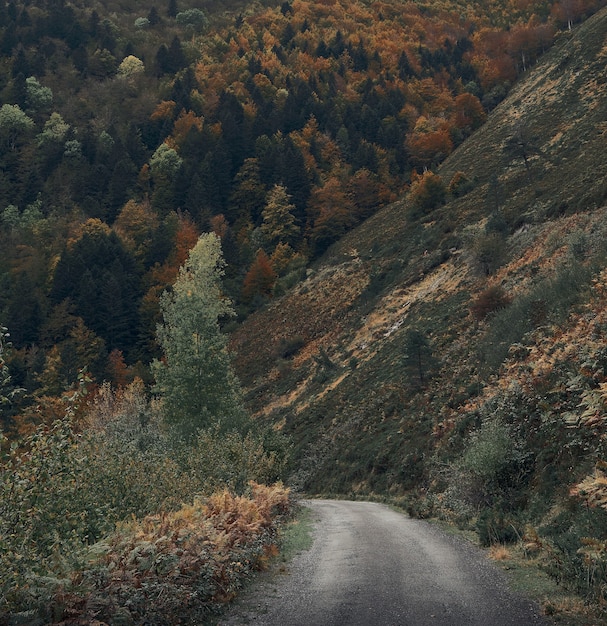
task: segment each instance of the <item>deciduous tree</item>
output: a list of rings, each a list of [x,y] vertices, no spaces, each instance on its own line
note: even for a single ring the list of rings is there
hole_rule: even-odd
[[[164,357],[153,362],[153,370],[156,380],[155,391],[160,394],[164,403],[166,419],[181,437],[191,440],[199,429],[219,423],[225,429],[239,425],[244,416],[238,384],[231,367],[227,347],[227,340],[220,330],[219,319],[232,314],[231,304],[222,294],[221,283],[224,267],[219,238],[212,232],[201,236],[180,271],[172,290],[165,291],[160,300],[163,322],[158,326],[157,335]]]
[[[257,253],[256,257],[243,282],[243,296],[246,301],[251,301],[255,295],[259,295],[266,298],[272,294],[272,290],[277,278],[277,274],[274,270],[266,253],[261,248]]]
[[[283,185],[275,185],[268,194],[266,204],[262,212],[263,222],[261,226],[261,230],[269,245],[273,247],[280,243],[293,244],[299,235],[300,229],[295,222],[294,212],[296,209],[295,205],[291,202],[290,196]]]
[[[11,150],[15,150],[19,143],[20,139],[24,138],[29,131],[34,127],[34,121],[24,113],[22,109],[17,105],[4,104],[0,109],[0,146]]]

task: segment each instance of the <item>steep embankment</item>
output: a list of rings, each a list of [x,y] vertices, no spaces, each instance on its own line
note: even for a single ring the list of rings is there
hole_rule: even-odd
[[[465,175],[467,194],[448,198],[446,205],[420,210],[410,196],[384,209],[333,247],[310,273],[307,280],[248,320],[233,337],[238,373],[246,388],[249,405],[259,418],[271,420],[294,437],[299,482],[308,489],[341,491],[388,490],[398,492],[413,487],[427,472],[426,460],[434,451],[438,431],[451,428],[466,403],[491,382],[508,346],[491,347],[491,325],[469,308],[488,287],[500,286],[502,301],[488,303],[488,311],[529,292],[543,278],[553,277],[562,260],[578,253],[582,262],[595,254],[602,244],[607,165],[604,159],[607,102],[604,96],[607,14],[604,10],[563,38],[512,91],[483,127],[450,156],[438,172],[447,186],[458,171]],[[433,353],[421,363],[423,381],[406,354],[413,330],[423,333]]]

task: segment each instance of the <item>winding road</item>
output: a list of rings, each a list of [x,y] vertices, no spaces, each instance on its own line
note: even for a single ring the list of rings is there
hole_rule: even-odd
[[[220,622],[221,626],[252,624],[259,626],[531,626],[548,624],[531,602],[509,591],[504,575],[474,546],[447,534],[431,524],[413,519],[378,503],[323,500],[312,500],[305,503],[312,511],[314,522],[314,541],[311,549],[298,555],[289,565],[287,574],[274,576],[253,586]]]

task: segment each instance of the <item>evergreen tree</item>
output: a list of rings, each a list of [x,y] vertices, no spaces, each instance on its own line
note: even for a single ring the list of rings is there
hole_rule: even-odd
[[[415,386],[423,387],[431,377],[433,371],[436,367],[437,363],[432,351],[432,347],[426,336],[421,332],[415,329],[409,329],[405,337],[404,348],[404,362],[405,368],[411,376],[411,380]]]
[[[220,240],[213,232],[200,237],[180,271],[172,290],[164,292],[160,300],[163,322],[158,326],[157,337],[164,355],[163,359],[153,363],[156,385],[155,390],[163,396],[166,420],[175,427],[177,434],[186,439],[192,438],[199,429],[220,423],[224,430],[241,424],[244,416],[238,384],[232,370],[227,349],[227,340],[220,330],[219,319],[233,313],[231,305],[222,294],[221,284],[225,263],[222,257]]]
[[[234,179],[234,188],[229,200],[230,202],[230,209],[228,216],[233,222],[240,218],[250,218],[254,224],[258,224],[261,218],[261,214],[266,201],[266,191],[261,181],[259,164],[257,158],[250,158],[245,160]]]
[[[155,64],[156,70],[158,75],[161,76],[166,73],[169,73],[171,69],[171,62],[169,56],[169,52],[168,47],[163,42],[159,47],[156,54],[155,59]]]
[[[175,73],[187,66],[187,63],[184,52],[183,51],[181,42],[178,36],[175,36],[171,42],[168,51],[169,73]]]
[[[85,325],[105,341],[109,349],[120,348],[129,358],[136,344],[139,319],[138,308],[141,289],[136,259],[123,245],[116,234],[97,220],[90,220],[85,227],[87,231],[72,246],[64,251],[55,268],[50,299],[57,304],[67,298],[73,303],[74,313],[83,318]]]
[[[155,6],[152,6],[148,14],[147,19],[148,19],[151,26],[155,26],[161,23],[161,19],[157,9]]]
[[[297,223],[302,226],[305,222],[305,214],[306,208],[311,192],[311,185],[302,152],[294,143],[290,137],[286,137],[283,143],[281,153],[281,172],[280,180],[286,188],[296,209],[294,213]]]

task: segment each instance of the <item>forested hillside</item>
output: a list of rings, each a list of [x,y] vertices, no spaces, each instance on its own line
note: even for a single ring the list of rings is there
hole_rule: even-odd
[[[403,193],[418,174],[436,165],[479,126],[512,85],[552,43],[556,35],[596,10],[597,0],[550,2],[306,2],[196,6],[183,0],[171,0],[167,5],[2,1],[0,8],[0,322],[9,329],[13,345],[10,363],[14,384],[28,391],[3,417],[4,428],[16,428],[10,420],[38,396],[56,396],[75,382],[83,366],[95,380],[123,384],[138,376],[149,382],[148,363],[159,353],[155,338],[160,293],[171,284],[200,232],[219,233],[227,266],[225,289],[235,302],[240,319],[302,278],[308,265],[349,230]]]
[[[0,566],[0,615],[32,619],[180,620],[205,617],[275,551],[279,522],[290,510],[288,489],[266,485],[287,475],[291,486],[314,493],[389,497],[419,516],[438,515],[477,533],[483,543],[512,543],[569,589],[604,608],[607,561],[605,289],[606,263],[605,69],[607,16],[600,0],[458,2],[309,2],[205,4],[171,0],[165,5],[0,0]],[[235,373],[226,352],[228,341],[235,358]]]
[[[290,435],[294,443],[291,481],[305,491],[391,498],[418,516],[437,516],[477,533],[479,540],[541,567],[567,590],[600,607],[587,623],[604,623],[607,535],[606,270],[607,166],[605,162],[605,76],[607,13],[605,8],[559,40],[489,114],[486,122],[436,169],[419,175],[403,199],[382,209],[336,243],[310,269],[306,281],[249,318],[232,336],[238,374],[246,389],[248,405],[259,419]],[[566,621],[573,602],[545,606]]]

